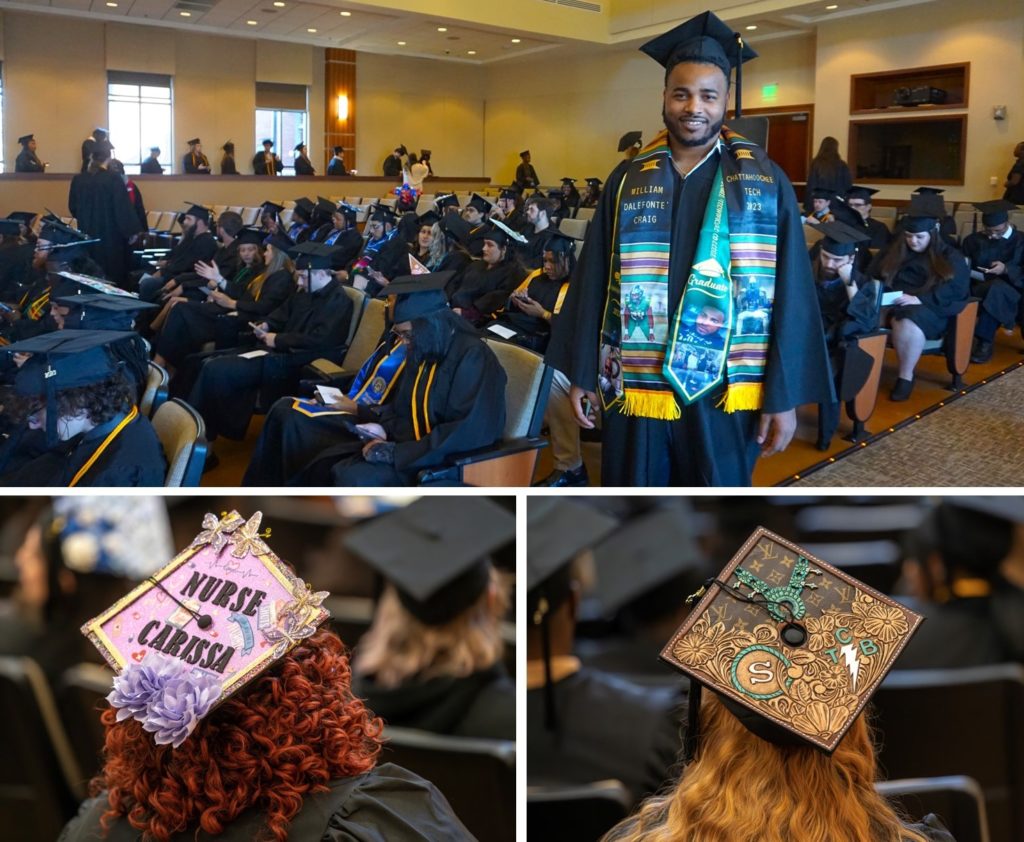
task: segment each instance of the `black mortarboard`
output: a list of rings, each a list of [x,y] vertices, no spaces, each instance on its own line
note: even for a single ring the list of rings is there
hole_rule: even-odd
[[[1007,200],[1000,199],[989,201],[973,203],[973,206],[982,213],[982,224],[985,226],[993,226],[1000,225],[1007,222],[1009,217],[1009,212],[1013,211],[1017,209],[1017,205]]]
[[[26,226],[29,226],[38,214],[36,212],[16,211],[7,214],[7,219],[17,220],[20,223]]]
[[[559,230],[550,230],[550,234],[544,246],[544,251],[550,251],[556,254],[575,254],[576,239],[569,235]]]
[[[295,245],[293,240],[284,233],[278,232],[266,238],[263,244],[271,246],[283,251],[287,252]]]
[[[0,235],[16,237],[20,236],[22,223],[16,219],[0,219]]]
[[[871,197],[878,192],[878,189],[866,187],[866,186],[853,185],[846,191],[846,199],[856,198],[866,202],[871,202]]]
[[[501,199],[517,199],[519,195],[518,190],[514,187],[503,187],[499,192],[498,197]]]
[[[421,149],[420,154],[421,159],[430,157],[432,153],[430,149]]]
[[[235,151],[235,144],[230,140],[224,143],[222,147],[223,151],[230,153]]]
[[[571,185],[576,183],[576,179],[571,177],[562,177],[560,182],[564,185]]]
[[[481,213],[485,215],[491,211],[494,205],[487,199],[477,193],[473,193],[471,198],[467,205],[476,209]]]
[[[849,206],[843,198],[837,196],[830,202],[830,211],[835,221],[838,221],[858,229],[866,229],[866,224],[860,213],[855,209]]]
[[[825,199],[832,200],[837,198],[837,194],[834,190],[827,188],[819,188],[812,188],[812,198],[819,199]]]
[[[340,247],[333,246],[309,241],[292,246],[288,253],[295,263],[296,269],[330,269],[332,256],[339,251]]]
[[[354,223],[358,217],[359,209],[343,201],[337,204],[337,206],[334,211],[342,214],[348,219],[350,223]]]
[[[51,299],[71,309],[64,323],[66,328],[82,330],[99,330],[130,331],[138,314],[145,310],[157,309],[159,305],[128,296],[99,293],[86,293],[73,295],[57,295]]]
[[[593,550],[596,579],[593,595],[605,613],[609,615],[639,597],[687,570],[693,570],[697,588],[713,571],[707,572],[704,556],[698,548],[692,514],[684,502],[675,497],[667,506],[655,508],[624,522]]]
[[[294,151],[299,151],[305,147],[307,145],[303,142],[301,141],[294,147]]]
[[[329,217],[337,210],[337,205],[332,200],[318,195],[316,205],[316,210]]]
[[[262,213],[268,213],[277,216],[284,210],[283,206],[271,201],[264,201],[261,206]]]
[[[369,216],[370,221],[377,221],[385,223],[396,224],[397,216],[394,210],[390,206],[379,204],[373,206]]]
[[[388,296],[397,295],[393,321],[398,322],[410,321],[448,307],[448,302],[444,290],[445,286],[455,273],[451,271],[399,276],[387,285],[382,295]]]
[[[494,220],[490,220],[483,223],[473,230],[471,239],[490,240],[502,248],[507,245],[511,238],[509,234],[510,229],[506,226],[494,224]]]
[[[196,137],[187,141],[187,145],[191,146],[193,145],[200,144],[201,142],[200,138]]]
[[[295,202],[296,209],[303,211],[308,214],[311,214],[315,209],[315,205],[312,200],[307,197],[300,197],[294,200]]]
[[[247,227],[240,231],[235,240],[238,245],[248,244],[261,246],[266,235],[262,229]]]
[[[530,155],[530,150],[527,149],[520,152],[519,155],[522,158],[527,156]]]
[[[156,146],[152,146],[151,148],[150,146],[150,152],[161,152],[161,151],[160,147]]]
[[[922,233],[934,229],[940,220],[945,214],[945,206],[943,200],[936,194],[928,192],[916,192],[912,195],[908,209],[902,221],[903,230],[908,233]]]
[[[921,622],[923,618],[780,536],[759,527],[702,594],[701,600],[662,650],[662,659],[691,677],[691,707],[699,707],[700,685],[710,687],[749,731],[776,744],[813,745],[830,754],[870,699]],[[686,737],[686,758],[693,759],[700,731],[691,726]]]
[[[641,144],[642,140],[642,131],[631,131],[622,135],[618,143],[618,151],[623,152],[635,145]]]
[[[192,216],[199,220],[203,221],[209,225],[211,212],[210,209],[204,206],[190,203],[190,207],[185,212],[185,216]]]
[[[490,581],[491,569],[490,554],[513,541],[515,537],[515,516],[496,503],[481,497],[422,497],[407,506],[374,519],[349,531],[344,543],[395,586],[404,608],[426,625],[442,625],[471,606],[485,591]]]
[[[261,141],[261,145],[265,145],[269,144],[270,146],[274,146],[274,141],[270,138],[266,138]]]
[[[436,212],[432,210],[429,210],[417,217],[417,222],[420,227],[428,225],[432,226],[439,223],[441,220],[441,216]]]
[[[596,177],[587,177],[585,180],[587,184],[593,187],[600,187],[603,183],[601,179]]]
[[[858,230],[845,223],[838,221],[820,223],[817,228],[824,236],[820,243],[821,249],[835,256],[847,256],[855,253],[858,243],[870,241],[870,237],[862,228]]]
[[[441,210],[450,207],[459,208],[459,203],[458,196],[454,193],[441,194],[435,198],[435,205]]]
[[[450,236],[464,246],[468,246],[472,235],[473,227],[457,213],[448,213],[443,216],[441,224],[444,231]]]
[[[89,239],[88,235],[69,226],[57,220],[47,220],[40,230],[39,238],[55,245],[74,245],[82,243]]]
[[[490,231],[495,228],[505,235],[506,241],[513,240],[525,245],[528,241],[526,237],[511,228],[499,219],[491,219],[482,236],[487,239],[494,239]]]
[[[640,49],[669,71],[677,64],[684,62],[709,63],[720,68],[728,81],[733,67],[737,69],[735,108],[736,118],[741,116],[742,63],[757,57],[757,53],[745,44],[741,36],[710,11],[706,11],[642,45]]]
[[[18,138],[18,143],[24,146],[26,145],[34,139],[34,134],[29,134]]]
[[[920,186],[913,191],[914,194],[929,195],[941,195],[945,192],[944,188],[937,188],[926,186]]]

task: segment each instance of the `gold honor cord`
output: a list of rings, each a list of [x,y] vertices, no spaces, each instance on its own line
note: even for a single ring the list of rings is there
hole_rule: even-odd
[[[67,487],[75,487],[113,440],[120,434],[122,430],[138,416],[139,412],[137,406],[133,406],[131,411],[107,436],[97,449],[75,475]]]

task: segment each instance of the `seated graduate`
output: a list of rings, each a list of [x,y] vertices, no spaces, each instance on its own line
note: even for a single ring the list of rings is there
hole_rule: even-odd
[[[211,212],[207,207],[192,204],[185,213],[179,216],[179,222],[183,233],[181,238],[164,258],[156,263],[154,271],[143,273],[138,280],[138,292],[141,299],[155,301],[163,293],[173,294],[177,276],[194,273],[196,264],[202,261],[210,261],[217,254],[218,244],[211,230]]]
[[[445,256],[445,239],[440,229],[440,215],[431,209],[415,218],[416,223],[414,240],[409,244],[409,252],[417,261],[431,271],[441,271],[439,267]]]
[[[614,778],[622,782],[636,800],[658,791],[672,771],[679,748],[685,698],[681,686],[646,687],[584,665],[572,653],[579,602],[581,572],[576,558],[616,528],[615,519],[584,503],[546,497],[528,498],[527,613],[531,623],[527,636],[527,785],[586,783]]]
[[[341,200],[337,205],[321,196],[318,200],[318,207],[330,220],[325,222],[311,239],[323,244],[337,247],[341,250],[336,254],[337,269],[345,269],[357,256],[363,245],[363,239],[357,227],[358,209]]]
[[[527,243],[517,247],[521,263],[528,269],[541,268],[547,240],[558,227],[552,216],[554,207],[550,199],[538,194],[527,198],[524,204],[524,211],[528,226],[526,233]]]
[[[321,356],[340,356],[345,346],[354,309],[352,301],[330,271],[333,247],[307,243],[295,247],[290,253],[295,260],[298,289],[254,328],[255,351],[240,347],[204,358],[188,401],[205,418],[207,439],[212,442],[220,434],[237,441],[244,437],[259,397],[265,406],[298,388],[302,366]]]
[[[873,363],[868,355],[858,351],[851,355],[846,340],[878,330],[880,313],[880,285],[857,270],[858,255],[870,238],[866,231],[853,228],[838,221],[818,224],[824,236],[815,244],[818,256],[811,258],[814,280],[837,396],[835,403],[819,404],[817,447],[822,451],[827,450],[838,426],[840,401],[853,398],[870,372]]]
[[[547,191],[547,198],[551,205],[551,209],[549,213],[549,218],[552,225],[557,228],[563,218],[571,217],[571,211],[566,203],[566,198],[561,188],[552,188]]]
[[[262,271],[253,277],[247,276],[242,282],[210,291],[205,302],[183,301],[170,311],[157,342],[154,361],[173,372],[183,365],[188,355],[201,351],[205,342],[214,341],[217,347],[235,347],[240,333],[248,329],[251,322],[259,322],[283,303],[292,293],[295,287],[292,264],[287,252],[293,245],[289,239],[275,236],[264,246],[265,262]],[[243,233],[239,244],[250,243],[253,235]]]
[[[833,191],[829,189],[820,188],[812,190],[812,212],[804,218],[804,224],[815,225],[825,222],[833,221],[834,218],[830,206],[833,200],[838,198],[837,194]]]
[[[563,177],[561,180],[561,189],[562,201],[564,208],[565,216],[574,218],[581,202],[581,197],[577,188],[575,187],[576,179],[571,177]]]
[[[18,219],[0,219],[0,302],[13,303],[18,301],[24,287],[28,284],[34,249],[34,245],[21,237],[22,225]]]
[[[480,326],[489,320],[489,316],[501,307],[526,277],[527,271],[519,262],[512,241],[524,239],[499,221],[491,221],[472,235],[482,243],[481,257],[474,260],[453,278],[446,289],[453,311],[474,325]]]
[[[941,198],[945,191],[944,189],[924,186],[915,189],[911,195],[911,209],[916,196],[919,199],[923,198],[930,203],[929,207],[938,224],[940,237],[949,247],[958,248],[958,234],[956,221],[946,210],[945,203]],[[894,226],[893,237],[897,236],[905,230],[904,225],[905,215],[898,218]]]
[[[969,259],[971,272],[971,294],[982,299],[975,329],[975,339],[971,357],[971,362],[984,363],[991,359],[995,334],[999,325],[1011,330],[1017,324],[1024,325],[1024,236],[1009,220],[1009,212],[1016,209],[1016,205],[1003,199],[973,204],[981,213],[982,230],[966,236],[962,243],[962,253]]]
[[[371,626],[355,646],[353,691],[390,726],[410,727],[443,734],[495,739],[515,740],[515,686],[503,663],[503,644],[500,623],[508,614],[510,598],[508,578],[494,567],[489,554],[514,543],[515,515],[486,498],[425,497],[347,532],[344,543],[385,579]]]
[[[944,498],[906,542],[907,555],[903,567],[903,580],[914,599],[907,602],[928,620],[899,657],[899,669],[945,669],[1024,661],[1024,590],[1007,580],[1011,565],[1019,561],[1024,524],[1024,500],[1017,495],[1005,497],[953,496]]]
[[[377,204],[370,212],[364,230],[367,238],[362,251],[351,267],[349,274],[351,285],[374,298],[397,275],[406,264],[407,246],[398,233],[396,214],[389,206]]]
[[[587,208],[596,207],[601,194],[602,184],[601,179],[596,177],[589,177],[585,179],[586,187],[580,202],[580,207]]]
[[[295,200],[295,205],[292,211],[291,223],[288,228],[287,235],[296,244],[306,241],[316,230],[313,224],[313,217],[316,206],[308,197],[301,197]]]
[[[502,307],[491,315],[492,321],[486,326],[495,325],[514,331],[514,335],[507,337],[509,341],[543,354],[546,350],[552,327],[567,293],[571,276],[576,266],[575,239],[556,230],[548,240],[542,269],[532,271],[508,298]]]
[[[243,840],[411,840],[473,840],[437,788],[399,766],[379,763],[383,725],[352,692],[349,660],[340,638],[320,626],[329,614],[320,604],[329,594],[312,591],[258,536],[261,513],[247,521],[233,511],[220,520],[211,513],[190,548],[85,626],[85,632],[117,673],[101,720],[105,729],[103,767],[90,786],[93,795],[60,835],[60,842],[83,842],[101,837],[163,841],[204,836]],[[187,604],[174,597],[174,611],[161,607],[157,597],[185,591],[193,595]],[[230,544],[232,573],[225,573],[221,552]],[[130,656],[140,645],[147,652],[141,663]],[[241,612],[228,608],[231,593],[239,606],[249,603]]]
[[[497,199],[491,211],[491,218],[501,220],[512,230],[525,235],[532,227],[527,220],[524,213],[520,193],[513,187],[504,187],[499,191]]]
[[[673,839],[724,839],[740,842],[954,842],[934,814],[912,825],[874,788],[878,775],[871,729],[863,709],[923,618],[901,605],[868,590],[851,576],[810,558],[806,551],[761,529],[748,540],[721,573],[698,592],[703,598],[663,648],[661,658],[690,678],[691,686],[683,770],[671,788],[645,801],[638,811],[603,837],[604,842],[650,842]],[[829,596],[812,603],[811,589]],[[782,590],[766,583],[789,582]]]
[[[261,204],[260,223],[260,229],[264,236],[263,243],[266,243],[271,236],[278,235],[283,238],[287,238],[286,227],[283,222],[280,214],[285,210],[283,206],[270,201],[266,201]]]
[[[218,246],[211,259],[201,258],[194,263],[191,269],[175,274],[160,292],[160,299],[165,302],[179,296],[194,300],[201,301],[205,299],[209,280],[199,269],[215,266],[222,277],[231,278],[238,272],[241,263],[238,253],[238,236],[245,227],[241,215],[232,211],[225,211],[217,217],[216,223],[217,241]]]
[[[166,460],[159,440],[149,420],[137,411],[138,365],[145,366],[144,341],[134,332],[62,330],[25,340],[3,349],[10,353],[29,356],[21,362],[6,412],[11,412],[21,427],[5,442],[0,459],[0,486],[163,486],[166,474]]]
[[[926,340],[940,338],[947,332],[949,320],[963,309],[969,296],[969,273],[962,255],[939,235],[939,217],[944,211],[943,203],[937,196],[918,194],[912,198],[909,210],[903,221],[902,232],[873,262],[869,275],[882,281],[888,290],[901,292],[890,312],[893,343],[899,363],[899,376],[889,398],[895,401],[907,400],[913,389],[915,368]]]
[[[846,205],[854,210],[861,216],[866,230],[870,238],[868,249],[884,249],[892,239],[892,234],[886,225],[880,221],[871,217],[872,207],[872,196],[879,190],[853,184],[846,193],[845,199]]]

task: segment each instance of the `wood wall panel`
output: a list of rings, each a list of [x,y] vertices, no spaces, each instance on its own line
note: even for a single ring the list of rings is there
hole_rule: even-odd
[[[324,158],[320,172],[326,172],[327,165],[332,155],[332,148],[337,145],[343,146],[346,165],[349,169],[358,168],[355,154],[356,126],[356,51],[329,48],[325,50]],[[346,120],[339,120],[338,109],[338,94],[345,94],[348,98],[348,115]]]

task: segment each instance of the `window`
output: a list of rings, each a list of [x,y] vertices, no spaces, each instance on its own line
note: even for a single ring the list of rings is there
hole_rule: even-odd
[[[284,166],[283,175],[294,175],[294,147],[300,142],[308,142],[307,128],[308,120],[307,90],[306,86],[269,83],[256,83],[256,101],[254,151],[262,151],[262,140],[269,138],[274,141],[274,150],[279,156]]]
[[[175,164],[172,143],[172,88],[170,76],[108,71],[108,126],[115,156],[124,164],[127,173],[138,174],[142,161],[149,157],[151,147],[156,146],[161,149],[161,160],[165,173],[174,172]]]

